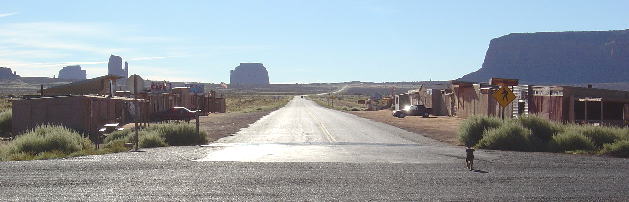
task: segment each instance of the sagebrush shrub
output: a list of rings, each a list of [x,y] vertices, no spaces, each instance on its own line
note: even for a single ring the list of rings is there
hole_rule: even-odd
[[[0,137],[9,137],[12,129],[12,111],[10,110],[5,110],[7,111],[0,112]]]
[[[595,147],[602,148],[604,144],[608,144],[613,143],[620,139],[623,133],[623,129],[611,127],[589,126],[582,126],[578,131],[582,134],[587,137],[591,140]]]
[[[482,139],[485,132],[490,129],[499,127],[503,122],[499,119],[494,117],[478,116],[472,116],[464,120],[459,129],[459,141],[465,145],[470,147],[475,145]]]
[[[139,134],[139,140],[140,138],[139,145],[139,146],[143,148],[164,147],[169,145],[165,143],[165,139],[155,132],[153,131],[140,131]]]
[[[108,143],[115,140],[122,139],[128,140],[129,136],[133,131],[130,129],[126,129],[122,130],[118,130],[108,134],[104,141],[104,143]]]
[[[16,139],[10,142],[8,146],[10,146],[9,153],[13,154],[20,153],[24,153],[34,155],[45,152],[51,152],[55,151],[67,154],[86,149],[93,149],[93,145],[89,139],[82,137],[82,135],[72,130],[62,126],[42,125],[26,133],[16,137]]]
[[[503,123],[500,127],[487,130],[477,145],[478,148],[492,149],[505,150],[524,151],[528,151],[535,150],[538,141],[531,134],[531,130],[525,128],[518,124],[512,123]]]
[[[558,134],[554,136],[552,140],[555,147],[557,151],[565,151],[586,150],[593,150],[595,146],[589,138],[582,134],[577,131],[579,130],[573,130],[569,129]]]
[[[550,121],[534,115],[530,115],[528,116],[522,116],[514,121],[518,123],[532,132],[532,135],[544,141],[547,141],[551,139],[553,135],[557,134],[561,128],[554,123]]]
[[[193,123],[170,122],[159,124],[154,124],[148,127],[144,130],[146,130],[155,132],[165,139],[166,143],[173,146],[195,145],[207,143],[207,134],[201,131],[200,135],[196,133],[196,127]]]
[[[629,140],[624,140],[616,142],[609,144],[605,144],[602,149],[600,153],[603,154],[620,157],[629,157]]]

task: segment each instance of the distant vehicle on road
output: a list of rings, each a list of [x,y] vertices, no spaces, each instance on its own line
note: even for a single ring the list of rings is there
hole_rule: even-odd
[[[401,110],[397,110],[393,111],[393,114],[392,114],[394,117],[403,118],[406,116],[405,112]]]
[[[177,120],[182,120],[189,121],[196,118],[197,114],[197,112],[192,110],[190,110],[184,107],[173,107],[165,111],[154,113],[152,117],[155,121]]]
[[[393,112],[393,117],[403,118],[406,116],[421,116],[425,118],[428,118],[431,111],[431,108],[427,108],[423,105],[408,105],[401,110],[397,110]]]

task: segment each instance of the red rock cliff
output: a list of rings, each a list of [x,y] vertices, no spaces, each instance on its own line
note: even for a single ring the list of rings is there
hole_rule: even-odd
[[[481,69],[463,76],[460,80],[471,81],[488,81],[490,77],[518,78],[525,82],[534,83],[582,83],[625,82],[629,81],[629,29],[620,31],[561,32],[529,33],[521,33],[511,34],[491,40]]]

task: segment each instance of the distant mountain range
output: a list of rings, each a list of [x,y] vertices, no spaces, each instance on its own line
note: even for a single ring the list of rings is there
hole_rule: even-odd
[[[613,83],[624,83],[625,88],[629,82],[629,30],[622,30],[618,31],[599,31],[565,32],[514,33],[491,40],[482,68],[477,71],[468,74],[457,80],[467,81],[486,82],[492,77],[521,79],[521,83],[534,84],[572,84],[603,83],[607,86],[614,89],[619,88]]]

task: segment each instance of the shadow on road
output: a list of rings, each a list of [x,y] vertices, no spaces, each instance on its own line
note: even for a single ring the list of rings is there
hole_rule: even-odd
[[[488,171],[484,171],[479,169],[475,169],[474,171],[473,169],[473,172],[482,173],[490,173]]]

